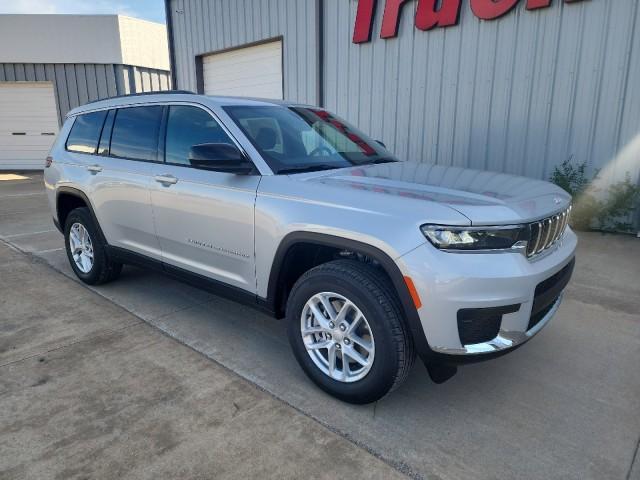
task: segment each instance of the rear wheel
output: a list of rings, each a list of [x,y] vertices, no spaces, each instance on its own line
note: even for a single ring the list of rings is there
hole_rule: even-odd
[[[85,283],[95,285],[106,283],[117,278],[122,269],[122,264],[110,260],[107,254],[103,238],[94,221],[88,208],[82,207],[72,210],[67,217],[64,230],[66,251],[71,266],[77,277]]]
[[[400,385],[407,376],[414,361],[413,343],[401,319],[401,313],[395,293],[386,277],[374,267],[356,261],[340,260],[320,265],[305,273],[294,285],[287,304],[288,335],[296,358],[307,375],[323,390],[344,401],[361,404],[376,401]]]

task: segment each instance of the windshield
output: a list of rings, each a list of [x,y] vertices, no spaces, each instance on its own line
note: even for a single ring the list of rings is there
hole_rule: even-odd
[[[244,132],[275,173],[291,173],[348,167],[359,165],[397,161],[397,159],[379,143],[373,140],[336,116],[324,110],[304,107],[262,106],[226,106],[225,110]]]

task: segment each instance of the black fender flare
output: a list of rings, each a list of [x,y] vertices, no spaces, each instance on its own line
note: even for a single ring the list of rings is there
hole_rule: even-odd
[[[64,234],[64,225],[60,224],[59,207],[59,198],[61,194],[65,194],[75,196],[83,200],[90,212],[93,221],[96,226],[101,237],[102,242],[106,245],[108,244],[94,210],[94,208],[88,196],[81,190],[75,187],[63,186],[57,187],[56,196],[56,225],[60,231]]]
[[[354,240],[327,234],[300,231],[287,234],[282,240],[275,254],[270,273],[267,294],[267,303],[271,311],[277,311],[277,298],[282,265],[287,254],[294,245],[302,243],[331,247],[361,253],[377,261],[389,277],[396,291],[408,327],[418,354],[423,361],[428,362],[435,359],[436,355],[431,349],[426,338],[419,315],[403,276],[395,261],[381,249],[365,243]]]

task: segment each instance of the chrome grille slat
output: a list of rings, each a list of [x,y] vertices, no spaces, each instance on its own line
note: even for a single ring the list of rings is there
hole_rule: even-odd
[[[558,215],[557,228],[556,233],[554,239],[554,244],[560,237],[562,232],[563,220],[562,214]]]
[[[541,237],[539,245],[535,252],[536,254],[539,253],[544,250],[546,238],[548,234],[548,223],[546,219],[541,222],[542,226],[541,233]]]
[[[555,233],[557,229],[556,216],[554,216],[550,218],[551,225],[549,233],[549,238],[547,244],[547,248],[552,245],[555,239]]]
[[[562,213],[562,217],[561,226],[560,232],[558,238],[561,238],[564,234],[565,229],[566,227],[568,216],[567,211],[566,211]]]
[[[538,237],[537,239],[535,248],[533,252],[535,255],[535,252],[539,249],[542,239],[544,223],[542,222],[537,222],[538,226]]]
[[[531,224],[531,229],[535,224],[536,228],[536,232],[535,243],[533,243],[533,236],[531,240],[533,244],[534,245],[532,249],[528,250],[528,255],[530,256],[534,254],[538,248],[542,234],[542,224],[541,222],[537,222],[533,224]]]
[[[549,245],[549,241],[552,227],[552,223],[553,223],[551,218],[547,218],[544,223],[548,225],[547,226],[545,230],[545,239],[542,246],[542,250],[546,249]]]
[[[552,222],[553,226],[551,230],[553,232],[551,235],[551,241],[548,246],[550,246],[554,244],[558,238],[558,232],[560,229],[560,215],[555,215],[553,218]]]
[[[527,250],[527,256],[530,258],[536,256],[554,245],[564,234],[568,224],[571,206],[564,211],[536,222],[529,223],[531,236],[530,241],[530,246]]]

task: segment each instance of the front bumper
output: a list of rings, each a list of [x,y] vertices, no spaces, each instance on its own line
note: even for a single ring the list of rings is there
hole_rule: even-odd
[[[529,260],[520,253],[451,253],[439,251],[427,243],[399,258],[397,262],[404,275],[411,277],[422,303],[418,312],[426,340],[429,346],[428,359],[426,354],[421,355],[426,362],[457,364],[488,359],[505,353],[523,344],[544,328],[555,314],[562,300],[562,293],[571,275],[577,240],[573,232],[569,228],[549,253],[538,259]],[[463,331],[464,316],[473,317],[474,312],[480,312],[478,322],[483,323],[482,312],[490,312],[486,315],[487,322],[491,321],[495,327],[493,334],[489,325],[490,337],[477,342]],[[541,291],[551,282],[548,291]]]

